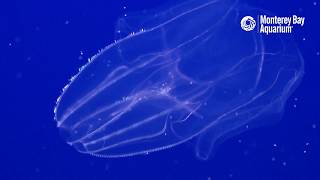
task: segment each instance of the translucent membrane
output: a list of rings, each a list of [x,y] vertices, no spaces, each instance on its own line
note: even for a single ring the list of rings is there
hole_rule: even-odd
[[[142,29],[138,32],[133,33],[108,46],[92,58],[70,81],[57,101],[57,105],[55,109],[55,119],[63,137],[72,146],[80,152],[103,157],[121,157],[147,153],[168,148],[197,137],[196,156],[202,159],[207,159],[212,151],[217,140],[241,132],[249,123],[265,124],[283,111],[284,105],[288,97],[298,84],[303,74],[303,61],[298,50],[287,36],[281,35],[264,36],[255,31],[247,32],[242,30],[240,26],[241,18],[246,15],[250,15],[254,17],[259,14],[260,10],[242,6],[239,2],[225,1],[197,0],[188,2],[138,19],[119,19],[117,32],[127,31],[131,24],[135,24],[134,29]]]

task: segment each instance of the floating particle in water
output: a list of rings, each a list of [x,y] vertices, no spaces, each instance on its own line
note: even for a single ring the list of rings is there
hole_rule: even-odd
[[[273,147],[277,147],[278,146],[275,142],[273,145]]]

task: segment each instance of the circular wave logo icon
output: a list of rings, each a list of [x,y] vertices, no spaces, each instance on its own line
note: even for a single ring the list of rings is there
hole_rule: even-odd
[[[251,31],[255,28],[256,24],[256,22],[253,17],[249,16],[246,16],[242,18],[241,23],[241,28],[245,31]]]

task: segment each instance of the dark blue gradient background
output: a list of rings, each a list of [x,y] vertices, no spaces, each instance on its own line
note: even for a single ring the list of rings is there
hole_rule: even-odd
[[[38,179],[45,180],[78,180],[82,179],[99,180],[205,180],[320,180],[320,71],[320,1],[316,0],[292,1],[288,0],[268,1],[255,1],[248,4],[272,11],[277,15],[290,16],[294,14],[306,17],[305,27],[296,29],[293,35],[305,59],[305,76],[302,83],[288,101],[282,121],[274,125],[251,130],[228,140],[220,146],[214,158],[205,162],[197,160],[194,155],[191,142],[172,149],[148,155],[121,159],[102,159],[78,153],[63,141],[60,137],[53,118],[53,109],[56,99],[69,78],[77,72],[79,67],[85,63],[87,59],[114,40],[114,26],[118,17],[126,13],[156,8],[165,4],[175,4],[174,0],[46,0],[1,0],[0,5],[0,113],[0,180],[34,180]]]

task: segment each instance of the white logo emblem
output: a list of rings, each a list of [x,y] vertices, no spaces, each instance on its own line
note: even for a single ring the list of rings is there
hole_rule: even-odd
[[[251,31],[255,28],[256,24],[256,22],[253,17],[249,16],[246,16],[242,18],[241,23],[241,28],[246,31]]]

